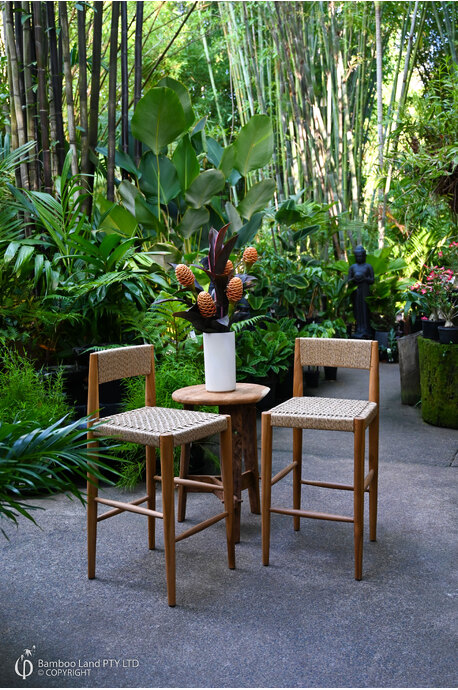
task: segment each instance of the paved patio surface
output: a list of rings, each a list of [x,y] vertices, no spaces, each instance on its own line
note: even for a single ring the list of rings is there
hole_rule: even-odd
[[[349,524],[303,520],[300,532],[293,532],[291,518],[272,516],[271,566],[261,566],[260,516],[250,514],[247,497],[242,505],[241,543],[236,548],[237,570],[227,570],[224,529],[222,522],[177,545],[177,608],[167,607],[162,532],[159,525],[157,551],[147,551],[145,517],[126,514],[99,524],[97,580],[87,581],[85,554],[85,514],[81,505],[64,497],[36,501],[47,509],[39,514],[41,530],[21,519],[20,529],[8,529],[10,543],[1,537],[0,602],[0,687],[453,687],[457,686],[456,623],[456,479],[458,432],[424,424],[419,409],[401,406],[398,365],[381,364],[381,423],[378,542],[371,544],[365,531],[363,581],[354,581],[352,528]],[[315,467],[303,476],[352,481],[352,435],[323,432],[304,432],[304,468],[311,457]],[[337,397],[365,397],[368,383],[364,373],[339,370],[337,382],[323,382],[315,393]],[[351,493],[303,487],[303,506],[339,512],[351,509]],[[192,494],[188,502],[188,525],[214,513],[216,497]],[[279,429],[274,436],[274,470],[290,462],[291,434]],[[274,486],[278,497],[291,495],[288,479]],[[33,671],[19,656],[33,647]],[[117,498],[122,492],[110,488],[105,494]]]

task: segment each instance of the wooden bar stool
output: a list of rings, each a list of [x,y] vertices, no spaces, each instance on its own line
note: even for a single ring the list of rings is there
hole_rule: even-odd
[[[150,550],[155,548],[155,519],[163,519],[168,602],[171,607],[176,605],[176,592],[175,543],[225,519],[228,560],[229,568],[235,568],[235,548],[233,532],[234,503],[232,469],[232,437],[230,416],[155,407],[154,353],[152,344],[101,351],[90,355],[88,399],[88,414],[92,415],[88,433],[88,441],[91,446],[97,445],[96,436],[114,436],[126,441],[146,445],[146,496],[131,502],[123,502],[99,497],[97,482],[93,475],[88,475],[87,494],[88,561],[88,576],[91,580],[95,575],[97,523],[126,511],[143,514],[148,517],[148,541]],[[204,438],[215,433],[220,433],[222,485],[224,500],[224,511],[175,536],[174,487],[184,485],[208,492],[214,491],[214,484],[178,478],[174,478],[174,447]],[[99,395],[99,384],[119,379],[145,375],[145,407],[105,418],[93,428],[94,423],[98,421]],[[155,481],[162,481],[162,511],[156,510]],[[161,476],[155,476],[155,448],[160,449]],[[109,505],[112,509],[98,516],[97,511],[98,504]]]
[[[269,565],[271,513],[277,513],[292,516],[294,529],[299,530],[301,517],[354,523],[355,579],[360,580],[362,576],[364,492],[369,492],[369,511],[370,541],[376,541],[378,466],[379,403],[379,373],[378,342],[371,341],[307,338],[297,338],[295,344],[293,398],[262,414],[261,466],[262,484],[262,533],[263,565]],[[354,437],[353,485],[306,480],[302,479],[302,429],[331,430],[352,432]],[[335,399],[331,398],[303,397],[303,378],[302,369],[304,365],[344,367],[369,370],[369,400]],[[333,489],[352,490],[354,497],[354,508],[352,516],[306,511],[301,509],[301,488],[303,484]],[[272,427],[285,427],[293,429],[293,462],[272,477]],[[271,487],[293,471],[293,486],[292,507],[271,506]],[[364,477],[365,445],[365,431],[369,427],[369,473]]]

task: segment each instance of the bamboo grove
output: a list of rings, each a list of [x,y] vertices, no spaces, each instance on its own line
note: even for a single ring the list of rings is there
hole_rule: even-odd
[[[415,71],[429,50],[456,64],[455,32],[457,9],[453,2],[416,2],[153,2],[4,2],[2,11],[4,50],[7,57],[8,112],[3,113],[13,150],[34,142],[36,156],[29,160],[25,155],[15,173],[18,188],[51,192],[55,179],[62,171],[67,150],[72,151],[71,172],[82,174],[90,193],[96,179],[103,179],[108,201],[117,201],[117,179],[128,176],[115,165],[116,156],[129,151],[131,115],[142,94],[176,67],[170,57],[178,47],[183,61],[188,51],[199,49],[199,63],[206,68],[206,103],[212,102],[210,119],[216,136],[225,145],[231,142],[235,131],[257,113],[269,115],[274,126],[275,146],[271,169],[251,174],[250,184],[270,174],[276,181],[276,203],[299,194],[327,207],[333,229],[333,249],[337,259],[361,240],[363,227],[378,228],[378,245],[383,246],[393,157],[399,144],[399,127]],[[226,64],[226,83],[219,84],[215,56]],[[86,213],[91,214],[92,194],[85,200]],[[134,142],[136,162],[140,156],[139,142]]]

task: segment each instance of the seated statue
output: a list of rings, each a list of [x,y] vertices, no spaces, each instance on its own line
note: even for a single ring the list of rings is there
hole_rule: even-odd
[[[359,339],[373,339],[373,330],[370,325],[370,313],[366,301],[369,294],[370,287],[374,282],[374,274],[373,267],[368,263],[366,263],[366,252],[363,246],[358,245],[355,250],[356,263],[350,266],[348,277],[348,281],[355,284],[357,286],[352,296],[354,314],[356,322],[356,331],[353,337]]]

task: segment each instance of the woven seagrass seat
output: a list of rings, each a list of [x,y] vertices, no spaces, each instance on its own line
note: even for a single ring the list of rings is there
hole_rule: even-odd
[[[305,338],[297,338],[295,348],[293,398],[262,414],[262,468],[262,537],[264,565],[269,565],[271,513],[277,513],[292,516],[294,529],[299,531],[301,518],[311,518],[354,523],[355,579],[360,580],[362,575],[364,491],[369,492],[369,524],[371,541],[376,541],[378,466],[379,397],[378,345],[376,341]],[[302,479],[302,435],[304,429],[352,432],[354,436],[353,480],[351,485]],[[302,369],[304,365],[342,367],[369,370],[369,400],[335,399],[303,396],[303,376]],[[353,516],[347,516],[301,510],[301,485],[306,485],[353,491],[354,501]],[[293,455],[292,462],[272,477],[272,427],[285,427],[293,429]],[[272,486],[293,471],[292,507],[272,506]],[[365,431],[369,428],[369,473],[364,477],[365,451]]]
[[[228,562],[230,568],[235,568],[235,545],[233,531],[234,499],[233,494],[231,416],[155,407],[154,360],[153,345],[144,345],[107,350],[91,354],[89,371],[88,412],[91,416],[88,433],[88,444],[97,445],[96,436],[111,436],[146,446],[146,496],[130,502],[118,501],[99,497],[96,479],[89,474],[87,489],[88,555],[88,576],[91,580],[95,575],[97,523],[126,511],[146,515],[148,519],[148,544],[150,549],[155,549],[155,519],[163,519],[168,601],[172,607],[176,601],[175,543],[225,519]],[[174,478],[174,447],[193,442],[215,434],[220,434],[222,488],[224,500],[224,511],[175,536],[174,490],[176,484],[211,493],[215,491],[215,483]],[[132,376],[145,376],[145,407],[105,418],[98,424],[99,384]],[[162,483],[162,511],[156,510],[156,480]],[[155,448],[160,450],[161,475],[155,475]],[[113,509],[97,516],[98,503],[109,506]],[[92,428],[96,421],[98,427]]]

